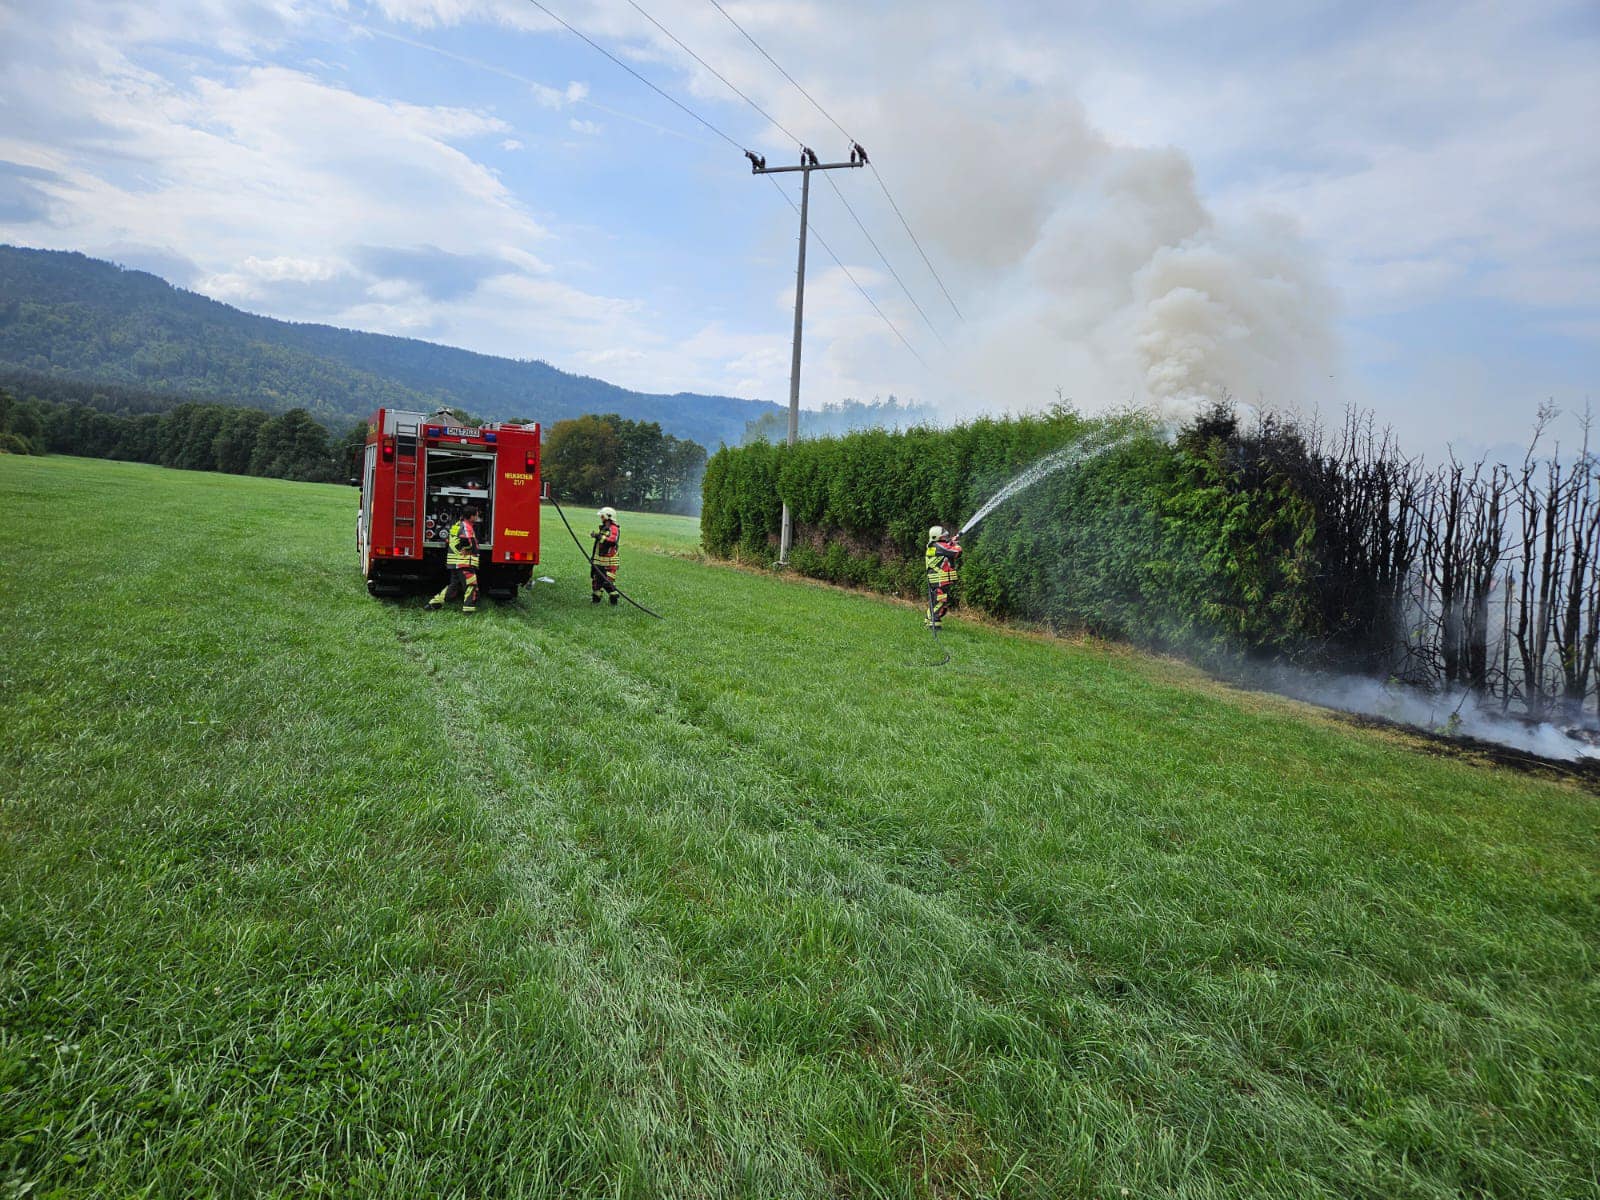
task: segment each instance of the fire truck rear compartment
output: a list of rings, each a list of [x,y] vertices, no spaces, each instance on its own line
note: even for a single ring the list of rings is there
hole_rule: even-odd
[[[495,466],[495,454],[451,449],[427,448],[424,476],[426,493],[423,543],[426,548],[446,548],[450,526],[463,515],[468,505],[475,504],[482,510],[482,519],[475,524],[482,550],[492,549]]]
[[[481,519],[474,523],[481,552],[477,576],[483,594],[514,603],[519,587],[531,579],[537,555],[537,501],[512,492],[502,504],[497,493],[509,478],[518,488],[530,484],[527,497],[538,497],[538,427],[467,429],[430,423],[425,414],[380,409],[371,420],[355,539],[370,593],[390,596],[438,589],[445,584],[449,529],[471,505],[480,509]],[[498,532],[519,539],[506,549],[509,561],[493,562]],[[516,528],[501,529],[503,514]]]

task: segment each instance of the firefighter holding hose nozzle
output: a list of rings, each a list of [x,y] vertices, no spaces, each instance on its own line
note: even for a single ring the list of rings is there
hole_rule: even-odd
[[[619,564],[620,527],[617,522],[615,510],[608,505],[598,510],[599,528],[590,534],[594,549],[591,559],[591,603],[600,604],[602,591],[608,594],[610,604],[616,606],[620,597],[615,582]]]
[[[447,566],[449,570],[449,581],[444,589],[428,602],[427,608],[437,610],[459,593],[462,599],[462,612],[475,613],[479,593],[478,580],[479,547],[475,527],[480,510],[475,504],[466,508],[459,519],[450,526],[448,537]]]
[[[928,613],[926,627],[936,632],[950,606],[951,592],[957,581],[962,548],[959,544],[959,532],[947,530],[939,525],[930,526],[925,554],[925,566],[928,589]]]

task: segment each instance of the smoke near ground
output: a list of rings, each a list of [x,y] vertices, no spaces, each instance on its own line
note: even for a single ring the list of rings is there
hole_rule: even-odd
[[[1281,667],[1250,678],[1252,684],[1319,705],[1351,713],[1375,717],[1449,737],[1473,739],[1504,746],[1551,760],[1566,761],[1600,758],[1600,748],[1571,735],[1553,723],[1519,720],[1506,714],[1497,703],[1458,689],[1429,693],[1396,684],[1352,676],[1307,672]]]

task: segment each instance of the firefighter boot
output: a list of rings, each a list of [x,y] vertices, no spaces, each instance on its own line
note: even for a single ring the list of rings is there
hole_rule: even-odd
[[[601,604],[601,595],[597,592],[591,593],[591,604]]]
[[[609,602],[612,606],[616,606],[619,602],[619,595],[614,591],[609,594]]]

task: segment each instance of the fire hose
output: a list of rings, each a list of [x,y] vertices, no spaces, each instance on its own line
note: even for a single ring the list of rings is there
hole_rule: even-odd
[[[566,517],[561,507],[552,494],[549,498],[578,549],[588,560],[592,584],[598,569],[593,563],[594,550],[585,551]],[[611,586],[623,599],[636,608],[657,619],[664,619],[661,615],[639,603],[612,582]]]

